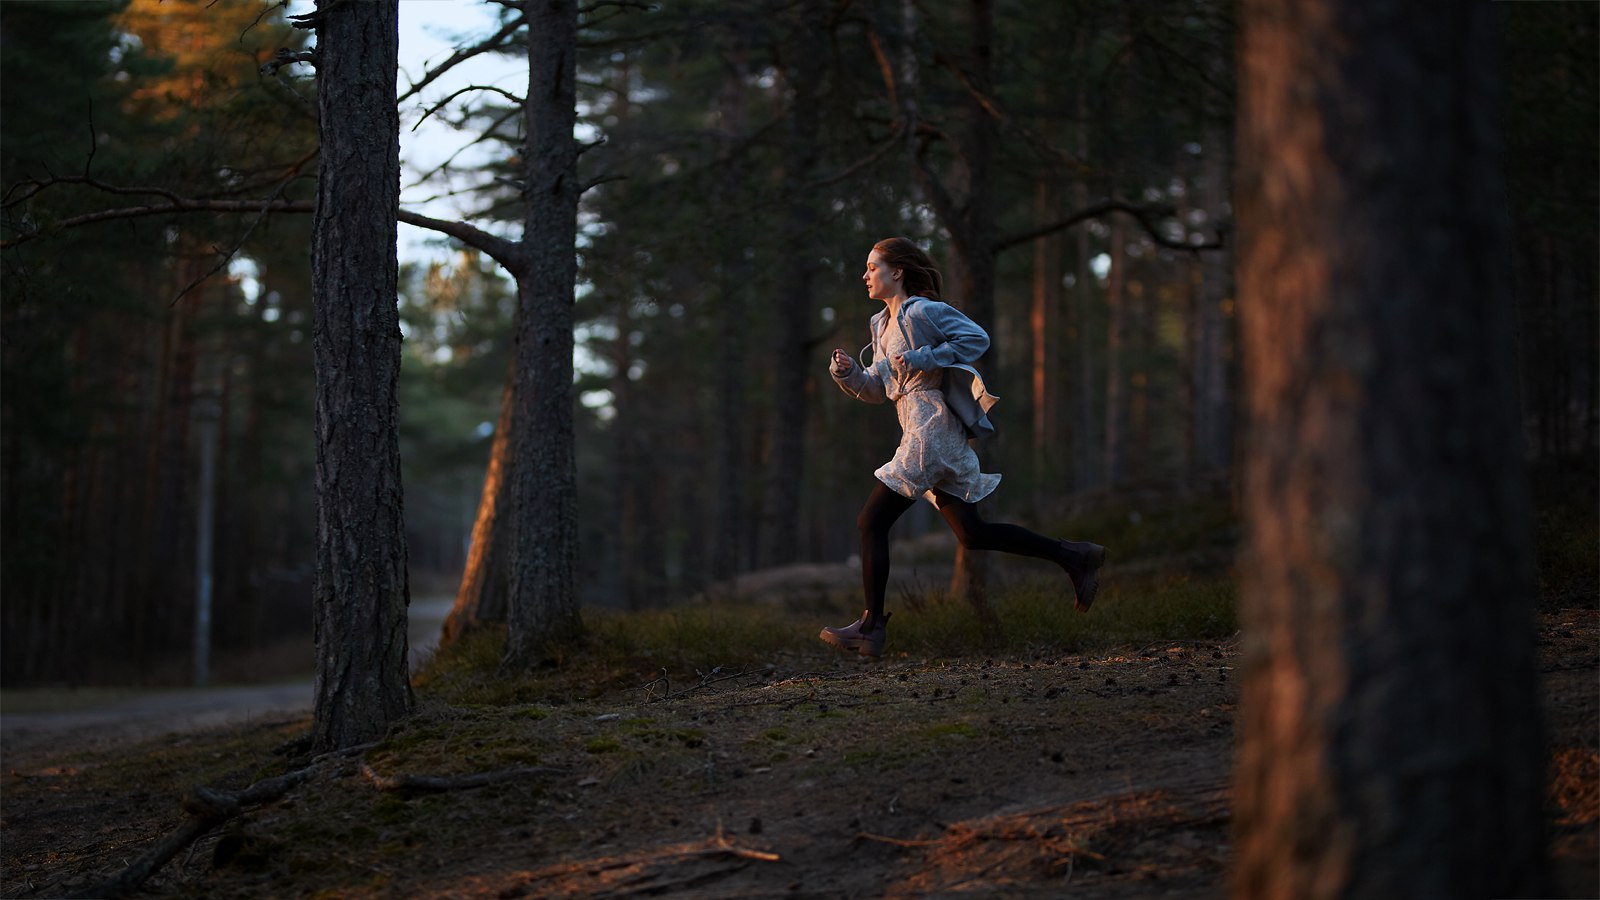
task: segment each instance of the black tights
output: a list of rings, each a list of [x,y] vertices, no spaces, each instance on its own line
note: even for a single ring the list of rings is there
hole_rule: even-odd
[[[1017,525],[987,522],[980,517],[974,505],[941,491],[936,491],[937,507],[962,546],[972,550],[994,550],[1049,560],[1065,567],[1065,550],[1060,542]],[[882,619],[890,563],[888,547],[889,530],[902,514],[917,502],[898,493],[879,482],[858,515],[857,522],[861,537],[862,573],[870,623]]]

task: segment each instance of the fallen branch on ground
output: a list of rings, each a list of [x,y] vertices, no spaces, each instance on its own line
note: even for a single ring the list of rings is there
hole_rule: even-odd
[[[220,792],[201,786],[193,787],[182,799],[182,807],[189,815],[183,824],[169,834],[115,877],[94,886],[77,896],[99,898],[117,897],[136,891],[153,875],[175,856],[203,835],[241,813],[245,807],[263,804],[277,799],[315,774],[318,767],[311,766],[258,782],[237,793]]]

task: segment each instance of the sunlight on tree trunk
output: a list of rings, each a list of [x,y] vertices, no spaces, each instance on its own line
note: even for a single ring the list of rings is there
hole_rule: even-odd
[[[471,534],[469,553],[455,601],[442,627],[440,645],[446,647],[483,624],[504,622],[507,616],[508,596],[506,548],[507,521],[499,515],[508,504],[509,479],[505,476],[511,465],[511,412],[518,385],[514,358],[509,358],[490,455]]]
[[[1541,896],[1542,741],[1531,615],[1531,534],[1510,350],[1512,327],[1499,121],[1497,12],[1491,5],[1415,4],[1378,9],[1352,0],[1251,0],[1244,7],[1239,134],[1240,291],[1250,426],[1245,492],[1250,534],[1242,576],[1245,669],[1236,775],[1236,894],[1245,898]]]

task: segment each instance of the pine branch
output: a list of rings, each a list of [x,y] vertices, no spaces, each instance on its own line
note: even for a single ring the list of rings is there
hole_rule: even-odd
[[[1196,244],[1173,240],[1165,235],[1158,226],[1157,220],[1175,215],[1175,210],[1169,206],[1142,206],[1110,199],[1075,212],[1057,221],[997,240],[991,247],[995,253],[1044,237],[1082,222],[1114,213],[1124,213],[1134,218],[1155,243],[1171,249],[1193,251],[1219,249],[1225,246],[1225,233],[1219,230],[1215,239]]]
[[[500,49],[508,37],[527,22],[525,15],[518,15],[490,37],[476,45],[457,51],[438,67],[425,73],[422,79],[397,98],[397,103],[403,102],[421,91],[448,71],[461,63],[484,53]]]
[[[477,91],[488,91],[498,93],[510,101],[517,107],[521,107],[525,102],[525,98],[520,97],[509,91],[495,86],[485,85],[470,85],[454,92],[428,109],[424,113],[412,127],[410,131],[415,131],[426,120],[453,100],[466,93]]]
[[[294,51],[287,48],[279,48],[271,60],[261,66],[259,71],[262,76],[276,76],[283,67],[297,63],[306,63],[316,68],[318,64],[318,55],[315,49],[304,51]]]
[[[45,230],[25,233],[0,242],[0,249],[10,249],[57,231],[104,222],[178,213],[256,213],[259,217],[271,213],[307,214],[315,211],[315,202],[274,199],[234,200],[184,197],[162,188],[127,188],[76,176],[63,176],[38,184],[37,189],[26,196],[7,202],[8,206],[25,200],[58,183],[80,183],[117,195],[156,195],[168,199],[167,203],[150,204],[101,210],[61,220]],[[494,235],[465,222],[441,220],[400,209],[397,221],[446,234],[480,250],[515,273],[523,263],[524,252],[520,244]]]
[[[897,146],[902,136],[903,126],[902,122],[895,122],[892,130],[882,144],[865,157],[837,172],[805,184],[805,190],[813,190],[828,186],[844,180],[877,162]]]
[[[297,176],[297,171],[281,181],[263,205],[259,213],[241,235],[230,250],[219,254],[221,258],[212,268],[192,281],[177,294],[170,305],[174,305],[197,286],[206,281],[224,268],[240,250],[259,224],[267,217],[272,203],[276,202],[283,191]]]

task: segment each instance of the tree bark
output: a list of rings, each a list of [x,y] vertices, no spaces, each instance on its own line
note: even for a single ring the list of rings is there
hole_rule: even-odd
[[[1074,328],[1076,351],[1077,384],[1072,399],[1072,418],[1075,428],[1075,489],[1083,491],[1098,487],[1101,472],[1098,463],[1098,432],[1095,405],[1094,301],[1095,279],[1091,264],[1092,246],[1088,227],[1079,227],[1076,234],[1075,275],[1073,298]],[[1075,111],[1078,124],[1076,149],[1080,160],[1089,157],[1087,84],[1080,80],[1075,88]],[[1081,210],[1088,205],[1089,191],[1086,174],[1080,174],[1073,182],[1074,207]]]
[[[519,302],[516,354],[520,385],[513,411],[513,444],[517,449],[512,488],[514,550],[511,561],[507,667],[524,668],[546,658],[549,647],[576,638],[581,632],[574,578],[577,553],[575,438],[573,411],[574,286],[576,274],[577,146],[574,139],[577,11],[575,0],[553,0],[529,5],[529,86],[525,108],[527,163],[524,192],[527,206],[523,243],[524,258],[516,274]]]
[[[317,442],[318,544],[314,615],[317,656],[312,744],[321,751],[342,748],[379,738],[392,722],[410,713],[413,701],[407,673],[407,611],[409,597],[398,437],[397,385],[401,352],[397,305],[398,116],[394,98],[397,70],[398,0],[357,3],[324,0],[318,3],[320,172],[312,245]]]
[[[952,237],[953,250],[959,259],[961,274],[958,301],[968,316],[987,329],[995,329],[995,279],[996,261],[992,182],[992,159],[998,139],[996,123],[978,99],[969,95],[965,111],[967,122],[962,141],[966,185],[965,198],[957,209],[943,186],[938,184],[927,169],[922,169],[929,190]],[[967,23],[970,29],[969,60],[965,74],[978,97],[992,97],[993,9],[991,0],[969,0]],[[958,546],[949,592],[969,599],[986,628],[997,623],[987,598],[988,567],[985,552]],[[992,345],[978,362],[983,372],[999,372],[999,349]],[[980,446],[979,455],[985,469],[993,469],[992,449]]]
[[[1033,407],[1032,411],[1033,487],[1035,513],[1041,513],[1056,477],[1060,473],[1057,375],[1060,364],[1056,343],[1060,338],[1060,320],[1062,289],[1062,237],[1057,233],[1036,240],[1034,247],[1032,301],[1029,318],[1032,342],[1031,376]],[[1059,217],[1059,205],[1053,183],[1041,177],[1035,187],[1035,216],[1037,221],[1046,222]]]
[[[1197,405],[1196,461],[1199,471],[1218,472],[1227,468],[1233,456],[1232,397],[1229,362],[1233,342],[1232,320],[1223,307],[1233,295],[1233,270],[1222,253],[1205,253],[1199,263],[1201,283],[1199,296],[1197,350],[1194,361]],[[1231,153],[1227,134],[1218,127],[1207,131],[1202,168],[1203,185],[1200,194],[1205,209],[1211,217],[1221,217],[1224,206],[1233,193],[1229,181]]]
[[[747,400],[746,346],[750,323],[746,310],[745,293],[749,287],[752,267],[746,257],[751,237],[737,229],[727,229],[717,236],[720,339],[716,351],[718,359],[715,376],[717,426],[711,436],[715,451],[716,470],[709,473],[714,500],[711,577],[714,582],[729,579],[743,569],[745,535],[751,525],[746,516],[745,488],[747,459],[745,435]],[[721,137],[717,164],[726,177],[716,179],[713,189],[722,195],[721,203],[732,209],[738,206],[737,192],[744,189],[748,175],[740,145],[749,137],[748,105],[745,96],[748,63],[744,46],[733,46],[724,53],[724,83],[716,101]]]
[[[1435,2],[1378,8],[1352,0],[1249,0],[1244,4],[1239,133],[1240,292],[1250,423],[1245,493],[1250,532],[1242,583],[1246,657],[1236,775],[1236,896],[1247,898],[1542,896],[1542,743],[1532,630],[1530,519],[1507,334],[1512,333],[1502,184],[1497,10]]]
[[[1111,260],[1106,295],[1108,317],[1106,348],[1106,419],[1102,460],[1104,467],[1102,481],[1108,487],[1116,487],[1124,479],[1126,432],[1129,421],[1129,399],[1124,373],[1129,332],[1129,299],[1127,291],[1127,231],[1124,216],[1112,216],[1111,221],[1110,248]]]

